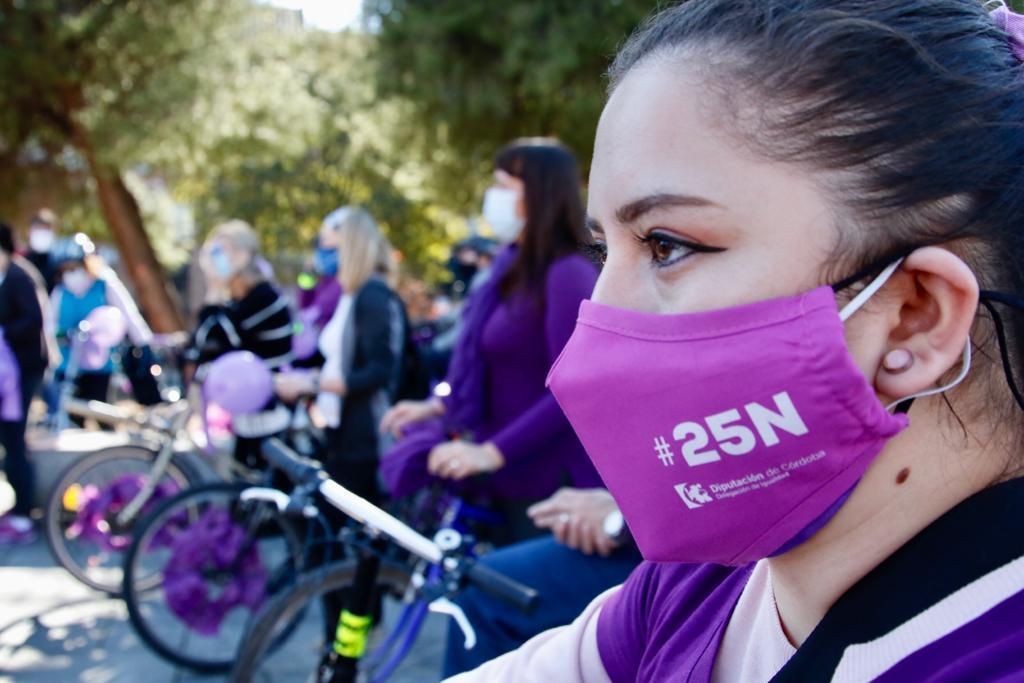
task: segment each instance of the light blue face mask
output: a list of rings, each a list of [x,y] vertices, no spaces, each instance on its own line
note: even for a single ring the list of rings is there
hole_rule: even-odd
[[[337,249],[319,247],[314,251],[313,262],[314,269],[318,275],[332,277],[337,276],[340,265],[340,259]]]
[[[210,261],[216,275],[220,278],[226,280],[230,278],[234,273],[234,268],[228,255],[221,247],[213,247],[210,253]]]

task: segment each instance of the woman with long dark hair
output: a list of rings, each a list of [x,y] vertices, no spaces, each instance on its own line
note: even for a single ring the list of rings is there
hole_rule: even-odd
[[[428,484],[432,478],[460,482],[459,491],[488,496],[508,518],[507,541],[518,540],[539,533],[524,514],[528,505],[550,495],[562,485],[593,486],[599,483],[576,437],[544,384],[546,375],[572,332],[580,302],[590,296],[598,270],[578,252],[589,239],[585,230],[578,165],[571,152],[555,140],[521,139],[501,150],[496,157],[494,183],[485,196],[484,215],[497,236],[508,245],[498,254],[485,283],[476,288],[467,305],[465,321],[448,376],[451,396],[420,402],[400,402],[385,418],[381,427],[403,440],[382,460],[382,472],[394,495],[404,495]]]

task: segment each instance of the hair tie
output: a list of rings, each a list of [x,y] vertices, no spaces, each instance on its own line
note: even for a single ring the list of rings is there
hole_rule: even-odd
[[[997,26],[1007,33],[1011,50],[1018,60],[1024,62],[1024,16],[1015,12],[1004,3],[990,13]]]

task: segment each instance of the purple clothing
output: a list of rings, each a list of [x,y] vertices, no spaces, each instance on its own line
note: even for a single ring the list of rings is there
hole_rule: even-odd
[[[477,442],[493,442],[505,457],[506,466],[492,475],[487,489],[509,497],[544,497],[568,483],[584,488],[601,485],[601,481],[566,418],[545,385],[546,375],[574,330],[580,303],[591,295],[598,275],[593,264],[582,256],[574,255],[556,260],[548,270],[543,308],[531,298],[520,296],[499,305],[484,327],[481,348],[485,369],[485,418],[476,435]]]
[[[1024,480],[1015,479],[984,490],[945,514],[853,586],[834,605],[788,663],[771,681],[841,680],[921,681],[1020,680],[1024,671],[1024,513]],[[645,562],[602,608],[596,629],[601,662],[612,681],[680,681],[709,682],[725,629],[753,568]],[[954,618],[980,599],[964,591],[986,585],[988,606],[975,617],[956,624]],[[878,664],[881,651],[895,656],[891,664],[866,677],[838,675],[865,664]]]
[[[17,422],[23,419],[22,406],[21,373],[19,364],[13,352],[4,337],[2,329],[0,329],[0,420],[8,422]]]
[[[480,362],[482,355],[483,334],[489,321],[503,301],[501,284],[518,259],[518,247],[510,244],[498,253],[482,284],[471,288],[471,293],[461,315],[461,330],[458,335],[446,380],[451,388],[451,394],[445,400],[447,410],[444,419],[448,431],[462,435],[477,433],[486,417],[487,366]]]
[[[691,681],[710,682],[716,655],[730,617],[754,565],[737,568],[714,565],[688,565],[668,563],[644,563],[634,571],[621,590],[609,599],[602,609],[598,623],[598,644],[603,665],[613,683],[629,681]]]
[[[460,489],[462,493],[488,495],[500,498],[541,498],[553,494],[560,486],[593,487],[602,483],[571,428],[545,384],[546,374],[574,329],[580,302],[590,296],[597,277],[596,269],[586,258],[574,254],[557,259],[547,271],[543,302],[524,292],[500,302],[482,328],[480,360],[484,365],[484,399],[482,425],[473,433],[476,443],[493,442],[505,457],[506,465],[496,473],[466,482]],[[426,459],[432,446],[447,438],[449,429],[441,419],[415,426],[382,460],[381,473],[393,495],[402,496],[428,485],[432,480],[426,469]]]
[[[979,617],[926,647],[913,653],[875,679],[880,683],[897,683],[926,680],[930,683],[955,683],[963,681],[1012,681],[1024,678],[1024,622],[1024,592],[1019,592]]]
[[[330,320],[336,310],[342,294],[342,287],[337,278],[323,275],[312,289],[299,289],[298,304],[300,312],[312,308],[316,309],[318,315],[314,321],[316,328],[322,330]]]

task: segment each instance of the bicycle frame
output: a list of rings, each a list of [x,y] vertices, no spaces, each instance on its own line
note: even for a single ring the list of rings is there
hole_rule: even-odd
[[[535,592],[459,554],[463,544],[463,535],[455,528],[464,508],[459,500],[450,506],[443,519],[444,525],[432,541],[395,517],[327,477],[318,465],[300,457],[275,438],[264,443],[264,454],[295,482],[313,482],[325,501],[361,524],[371,540],[360,547],[355,579],[340,617],[331,650],[320,663],[316,680],[326,683],[353,683],[364,655],[371,621],[371,607],[380,567],[379,547],[391,541],[428,565],[425,577],[422,569],[414,575],[413,586],[423,597],[408,607],[399,624],[378,653],[390,653],[401,638],[401,645],[385,662],[373,680],[380,680],[389,675],[408,652],[428,609],[453,616],[465,635],[467,648],[475,645],[475,634],[464,613],[446,597],[458,591],[463,580],[473,581],[484,590],[528,610],[538,597]],[[252,497],[275,502],[283,513],[291,499],[265,491],[251,493]],[[385,654],[376,654],[370,661],[379,660]]]
[[[115,406],[96,401],[86,402],[68,398],[64,414],[94,419],[101,423],[113,426],[125,425],[139,428],[144,433],[155,434],[160,447],[149,474],[141,490],[117,515],[118,524],[127,525],[141,510],[150,499],[162,479],[173,456],[176,435],[182,430],[191,414],[187,404],[171,404],[175,410],[167,426],[157,426],[154,419],[155,415],[153,411],[139,415],[120,409]]]

